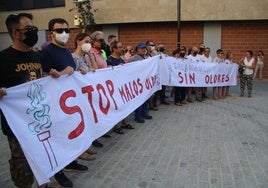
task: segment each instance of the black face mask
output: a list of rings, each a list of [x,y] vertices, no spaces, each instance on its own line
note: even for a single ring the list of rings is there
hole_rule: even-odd
[[[180,53],[180,57],[185,57],[185,53]]]
[[[164,52],[165,50],[165,48],[161,48],[163,47],[159,48],[159,52]]]
[[[38,28],[34,26],[27,26],[25,29],[28,31],[24,33],[25,37],[26,37],[23,41],[23,43],[30,47],[32,47],[37,43],[38,39],[38,34],[37,36]]]

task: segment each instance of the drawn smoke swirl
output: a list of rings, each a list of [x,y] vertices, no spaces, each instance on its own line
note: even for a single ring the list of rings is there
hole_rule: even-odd
[[[50,128],[52,124],[49,114],[50,110],[50,108],[47,104],[43,104],[46,96],[46,93],[42,91],[42,87],[39,83],[35,82],[33,82],[30,86],[29,91],[28,89],[27,97],[30,98],[31,102],[31,107],[27,109],[26,113],[29,114],[33,114],[34,121],[28,124],[28,127],[30,131],[34,134],[37,134],[46,130]]]

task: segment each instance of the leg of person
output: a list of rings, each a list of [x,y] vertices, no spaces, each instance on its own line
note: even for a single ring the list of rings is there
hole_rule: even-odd
[[[195,92],[196,100],[196,101],[201,102],[202,102],[202,100],[199,94],[199,90],[200,88],[199,87],[195,87],[194,89],[193,87],[194,94]]]
[[[186,98],[186,87],[182,87],[181,94],[182,102],[183,104],[187,104],[185,100]]]
[[[225,98],[226,96],[225,92],[226,90],[226,86],[223,86],[222,89],[222,97]]]
[[[21,148],[19,143],[17,139],[16,138],[11,136],[12,137],[8,137],[7,136],[9,145],[11,152],[11,158],[9,161],[11,177],[12,180],[17,187],[30,188],[31,188],[32,185],[34,181],[34,176],[30,167]]]
[[[155,107],[158,106],[156,104],[155,97],[156,93],[154,93],[150,98],[149,109],[152,110],[157,111],[159,110]]]
[[[176,104],[180,102],[179,99],[179,87],[173,87],[174,89],[174,104]]]
[[[216,93],[217,87],[213,87],[213,98],[214,100],[218,100],[217,94]]]
[[[241,74],[240,77],[240,96],[243,97],[244,95],[245,86],[246,82],[246,76],[243,74]]]
[[[253,73],[252,75],[248,75],[247,78],[247,85],[248,93],[248,97],[252,97],[252,87]]]
[[[261,64],[260,65],[259,78],[261,80],[262,80],[262,76],[263,68],[263,63]]]
[[[193,102],[191,97],[192,91],[192,87],[188,87],[187,90],[187,102],[192,103]]]
[[[148,107],[149,104],[149,100],[147,100],[142,104],[142,108],[141,111],[142,109],[141,113],[143,118],[148,119],[152,119],[152,116],[149,115],[149,108],[148,110],[149,106]]]
[[[255,79],[259,68],[259,64],[257,63],[255,68],[254,73],[253,79]]]
[[[162,86],[162,89],[160,94],[160,98],[161,104],[168,105],[170,104],[167,102],[166,103],[165,96],[166,86]]]
[[[142,117],[142,105],[138,107],[135,111],[135,121],[139,123],[144,123],[145,121]]]
[[[225,95],[227,96],[231,96],[229,92],[229,90],[230,86],[226,86],[226,94]]]
[[[218,87],[218,91],[219,99],[223,99],[222,92],[222,87]]]

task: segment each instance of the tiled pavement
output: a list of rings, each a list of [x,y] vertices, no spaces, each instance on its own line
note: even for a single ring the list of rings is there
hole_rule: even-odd
[[[159,111],[151,111],[154,120],[148,120],[143,124],[138,124],[133,121],[133,114],[128,118],[130,123],[137,125],[135,130],[125,130],[125,134],[121,135],[111,132],[112,137],[99,139],[104,143],[104,147],[100,149],[94,149],[98,152],[96,161],[80,161],[89,167],[89,171],[84,173],[65,173],[73,182],[75,188],[134,188],[138,187],[147,188],[183,188],[254,188],[268,188],[268,80],[255,80],[254,85],[253,98],[239,97],[239,86],[231,87],[232,97],[217,101],[209,99],[202,103],[196,102],[180,107],[173,105],[159,105]],[[6,139],[1,132],[0,139],[0,163],[1,167],[0,176],[0,187],[7,188],[14,187],[10,179],[8,162],[9,151]],[[52,179],[51,185],[59,187]],[[207,92],[211,96],[211,87]]]

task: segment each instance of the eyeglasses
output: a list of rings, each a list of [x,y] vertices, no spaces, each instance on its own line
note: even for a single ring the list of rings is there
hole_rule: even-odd
[[[152,46],[152,47],[156,45],[152,44],[148,45],[151,46]]]
[[[26,30],[28,32],[37,32],[38,30],[38,28],[36,26],[28,25],[24,28],[22,29],[15,29],[18,31]]]
[[[52,31],[56,31],[55,32],[60,34],[64,32],[65,30],[66,33],[70,33],[70,29],[68,28],[55,28],[57,29],[53,29]]]

